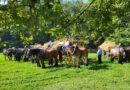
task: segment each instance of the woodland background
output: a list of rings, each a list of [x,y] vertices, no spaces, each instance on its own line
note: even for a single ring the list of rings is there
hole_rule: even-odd
[[[89,0],[85,2],[81,0],[69,0],[65,1],[59,0],[3,0],[8,4],[0,4],[0,47],[1,51],[3,47],[22,47],[25,45],[38,43],[43,44],[48,41],[51,40],[59,40],[69,38],[67,39],[74,40],[82,40],[84,41],[86,46],[90,48],[97,48],[100,44],[106,40],[114,41],[114,42],[129,46],[130,40],[130,0]]]

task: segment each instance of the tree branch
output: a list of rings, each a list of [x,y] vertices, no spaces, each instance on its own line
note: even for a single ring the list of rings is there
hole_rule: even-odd
[[[104,0],[101,0],[99,7],[100,10],[102,7],[102,5]]]
[[[77,17],[70,22],[67,22],[65,26],[66,27],[62,27],[64,28],[69,26],[74,23],[77,19],[79,19],[82,14],[86,11],[87,11],[89,7],[93,4],[95,0],[92,0],[90,4],[83,10],[76,16]]]
[[[10,9],[14,9],[22,7],[29,6],[30,8],[30,5],[21,5],[13,7],[5,5],[1,5],[3,6],[0,6],[0,10],[2,11],[6,11]]]

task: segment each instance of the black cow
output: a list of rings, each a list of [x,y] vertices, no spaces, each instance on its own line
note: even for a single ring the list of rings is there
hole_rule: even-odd
[[[125,53],[125,60],[126,62],[130,62],[130,47],[124,47]]]
[[[14,57],[16,61],[20,61],[22,56],[24,55],[24,48],[15,48],[14,51]]]
[[[14,53],[14,49],[12,48],[7,48],[3,49],[3,54],[5,57],[5,61],[6,59],[7,56],[9,60],[13,60],[12,59]]]

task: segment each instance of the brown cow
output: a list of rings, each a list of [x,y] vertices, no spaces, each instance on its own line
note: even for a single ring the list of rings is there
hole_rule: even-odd
[[[52,49],[48,50],[40,48],[30,48],[32,49],[28,49],[25,54],[26,57],[31,56],[36,56],[37,57],[36,60],[37,58],[36,62],[38,67],[46,68],[45,67],[44,61],[46,61],[47,59],[47,61],[55,59],[55,65],[53,66],[58,66],[58,61],[57,56],[58,58],[58,54],[57,50]],[[52,60],[52,62],[53,62],[53,61]],[[41,63],[41,64],[40,65],[40,63]],[[41,65],[42,65],[42,66],[41,67]]]
[[[89,64],[88,55],[88,49],[86,48],[80,48],[76,45],[77,46],[71,46],[68,48],[68,52],[71,53],[72,57],[73,57],[73,61],[74,67],[76,67],[80,68],[79,61],[82,59],[84,63],[85,67],[86,66]]]

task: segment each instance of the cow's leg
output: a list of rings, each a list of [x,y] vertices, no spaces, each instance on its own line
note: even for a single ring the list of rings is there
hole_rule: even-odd
[[[118,61],[119,64],[122,64],[123,58],[119,58]]]
[[[69,64],[73,63],[72,62],[72,57],[70,55],[68,58]]]
[[[50,59],[48,65],[53,65],[53,59],[54,58]]]
[[[127,58],[126,56],[123,58],[123,62],[127,62]]]
[[[6,55],[4,55],[5,59],[6,61]]]
[[[89,64],[89,62],[88,57],[83,57],[85,67],[86,66],[90,65]]]
[[[67,56],[65,57],[64,58],[65,64],[68,65],[69,57]]]
[[[17,55],[16,57],[15,55],[15,60],[18,61]]]
[[[10,60],[12,60],[12,56],[11,55]]]
[[[22,56],[17,56],[17,61],[20,61],[21,57]]]
[[[11,60],[11,56],[8,56],[8,59]]]
[[[11,53],[10,58],[11,61],[13,56],[13,55]]]
[[[79,57],[75,58],[75,67],[80,68],[79,62],[81,58],[77,58]]]
[[[44,59],[41,59],[42,68],[45,68]]]
[[[129,55],[126,55],[125,60],[126,62],[130,62],[129,60],[130,60],[129,56],[130,57]]]
[[[16,55],[15,59],[16,57],[16,61],[18,61],[18,57]]]
[[[51,65],[51,60],[49,58],[48,65]]]
[[[15,57],[16,61],[20,61],[19,58],[19,56],[17,54]]]
[[[19,62],[21,60],[21,56],[19,56]]]
[[[82,58],[77,58],[76,60],[77,68],[80,68],[80,59]]]
[[[59,61],[62,62],[62,54],[63,53],[59,52]]]
[[[120,64],[122,64],[122,59],[119,59],[118,62]]]
[[[76,60],[74,56],[72,57],[73,63],[73,67],[76,67]]]
[[[27,57],[24,57],[24,60],[25,62],[29,60],[28,59]]]
[[[10,60],[10,56],[8,56],[9,61]]]
[[[128,63],[130,63],[130,57],[129,55],[127,59]]]
[[[112,62],[113,62],[115,57],[111,57],[110,60]]]
[[[67,57],[65,58],[64,59],[65,63],[67,66],[67,61],[68,57]]]
[[[10,60],[12,61],[12,56],[10,56]]]
[[[34,58],[32,58],[32,63],[34,63]]]
[[[34,56],[30,59],[32,59],[32,63],[37,63],[37,58],[38,57]]]
[[[121,64],[122,64],[123,58],[122,54],[121,56],[120,54],[118,57],[118,63]]]
[[[36,60],[37,66],[37,67],[41,67],[40,60],[38,59]]]
[[[16,56],[14,56],[14,60],[16,60]]]
[[[58,66],[58,60],[56,56],[55,58],[55,65],[53,66]]]
[[[53,65],[54,60],[52,59],[51,58],[50,65]]]

